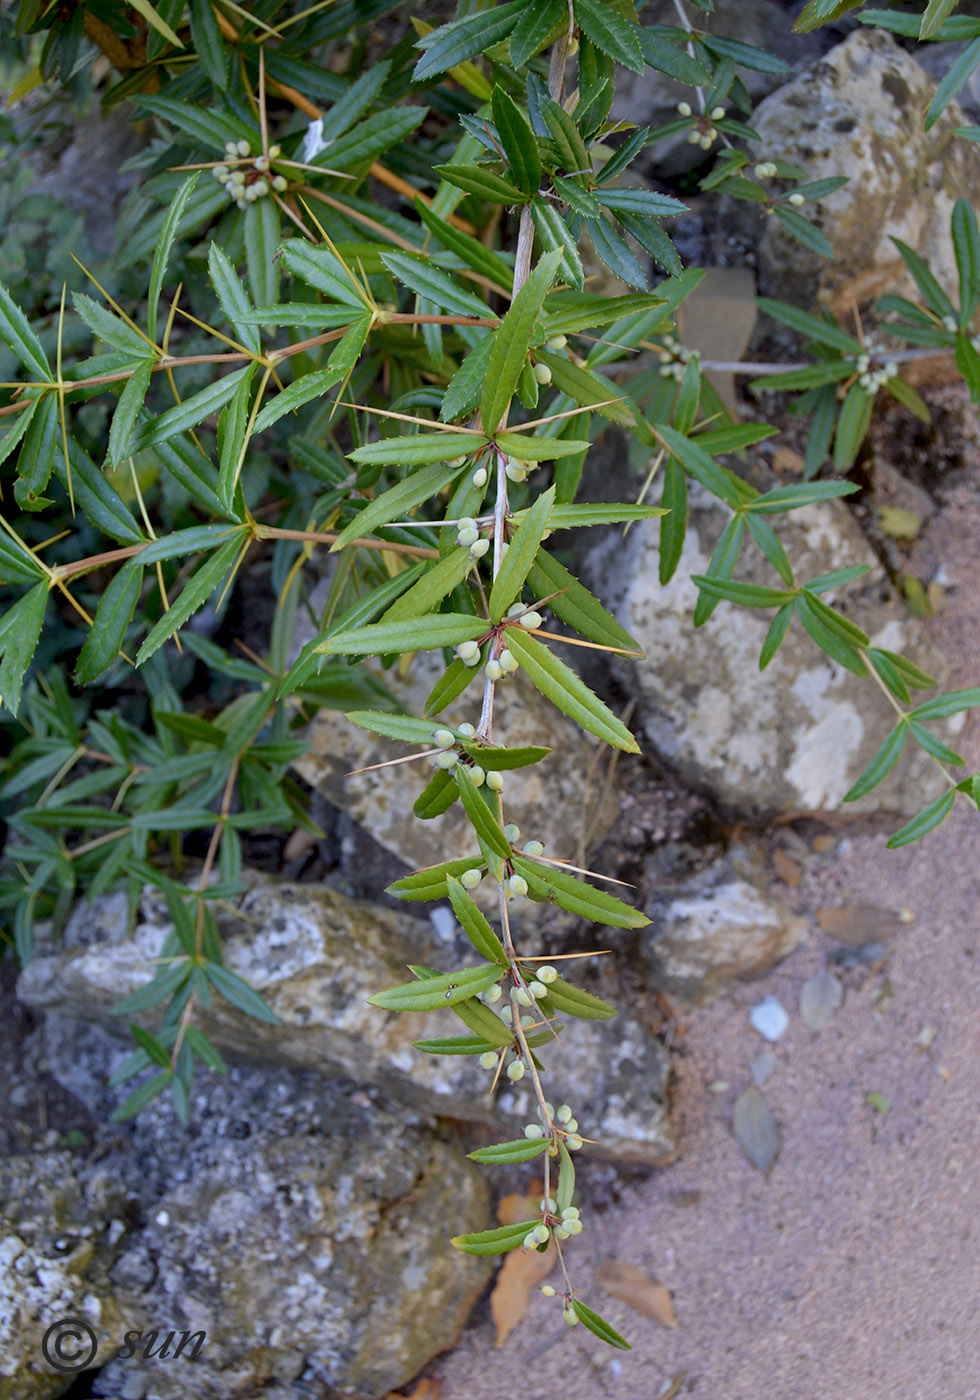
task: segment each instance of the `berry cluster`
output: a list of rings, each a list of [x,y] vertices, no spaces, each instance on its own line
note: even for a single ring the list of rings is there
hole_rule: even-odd
[[[872,368],[874,361],[869,354],[865,353],[857,357],[855,361],[855,368],[858,374],[858,384],[871,393],[875,393],[889,380],[897,376],[898,372],[897,365],[893,360]]]
[[[288,183],[285,177],[271,170],[271,162],[282,156],[281,146],[275,145],[270,147],[268,156],[260,155],[254,156],[248,140],[243,139],[236,142],[228,141],[225,146],[227,160],[213,167],[212,173],[215,179],[225,187],[229,195],[239,208],[244,210],[250,203],[275,191],[281,193],[287,189]]]
[[[715,106],[710,112],[695,119],[695,125],[689,133],[687,139],[690,144],[698,144],[704,151],[708,151],[721,134],[714,124],[724,118],[727,110],[721,106]],[[687,101],[680,101],[677,106],[678,113],[683,117],[692,117],[692,107]]]
[[[695,352],[679,344],[673,336],[669,335],[663,337],[662,346],[658,348],[658,354],[661,361],[659,373],[662,378],[674,378],[678,383],[683,379],[687,363]]]

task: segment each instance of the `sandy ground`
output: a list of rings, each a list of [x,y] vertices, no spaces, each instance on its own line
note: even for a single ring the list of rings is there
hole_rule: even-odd
[[[633,1342],[632,1352],[612,1352],[580,1327],[565,1329],[554,1303],[537,1296],[506,1348],[496,1351],[486,1313],[431,1371],[442,1378],[442,1400],[632,1397],[691,1396],[709,1400],[970,1400],[980,1396],[980,1225],[978,1010],[980,1006],[980,817],[963,805],[921,844],[887,853],[882,835],[850,834],[810,866],[793,898],[804,909],[861,903],[911,911],[882,970],[846,972],[844,1004],[819,1034],[808,1030],[798,1011],[802,982],[825,966],[835,945],[819,931],[768,977],[684,1018],[686,1053],[678,1057],[677,1123],[682,1154],[677,1164],[626,1190],[616,1205],[592,1217],[568,1254],[579,1293]],[[974,544],[980,537],[980,504],[967,490],[932,523],[921,551],[944,563],[954,584],[946,610],[930,625],[954,664],[953,686],[980,683]],[[778,1065],[762,1089],[779,1125],[783,1149],[767,1179],[749,1164],[731,1134],[732,1102],[751,1081],[750,1063],[766,1045],[749,1024],[749,1009],[771,991],[790,1013],[790,1026],[773,1049]],[[680,1326],[670,1331],[602,1293],[592,1276],[605,1257],[636,1264],[671,1288]],[[957,743],[976,771],[980,756],[980,722],[973,718]],[[884,1115],[868,1103],[868,1093],[883,1095],[891,1105]],[[916,1043],[926,1026],[937,1032],[928,1050]]]

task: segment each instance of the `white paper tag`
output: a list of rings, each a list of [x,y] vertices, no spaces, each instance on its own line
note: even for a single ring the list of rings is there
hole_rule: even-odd
[[[323,135],[323,122],[321,117],[309,123],[304,139],[300,157],[303,164],[311,162],[313,158],[326,148],[328,144]]]

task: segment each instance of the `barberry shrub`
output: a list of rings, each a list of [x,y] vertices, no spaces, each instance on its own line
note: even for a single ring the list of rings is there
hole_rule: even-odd
[[[149,137],[115,261],[68,300],[24,309],[0,286],[0,334],[7,351],[0,449],[5,478],[0,526],[0,694],[9,746],[2,773],[9,826],[0,883],[13,955],[29,960],[39,918],[59,928],[77,896],[159,889],[173,922],[147,984],[115,1009],[131,1020],[135,1049],[116,1077],[139,1082],[116,1115],[126,1119],[166,1089],[185,1119],[196,1064],[225,1069],[199,1021],[215,995],[268,1022],[269,1006],[224,964],[214,908],[242,891],[242,834],[259,825],[316,829],[290,771],[313,713],[330,705],[426,766],[414,810],[422,821],[459,806],[473,853],[411,874],[390,887],[406,900],[448,899],[474,951],[464,968],[411,967],[411,981],[371,996],[374,1006],[408,1013],[444,1009],[466,1032],[417,1043],[421,1053],[476,1055],[491,1084],[529,1078],[537,1111],[521,1137],[470,1154],[484,1164],[540,1163],[545,1189],[535,1218],[452,1242],[475,1254],[558,1247],[562,1315],[619,1348],[628,1343],[576,1295],[562,1246],[582,1230],[573,1159],[594,1127],[545,1096],[541,1055],[558,1056],[563,1019],[612,1017],[615,1009],[520,947],[526,901],[551,902],[591,923],[636,929],[648,920],[516,825],[506,799],[508,773],[536,763],[578,763],[578,755],[494,741],[494,695],[516,670],[587,733],[627,754],[639,751],[631,731],[568,663],[567,641],[629,657],[638,644],[567,568],[562,531],[658,518],[661,583],[680,562],[691,478],[730,514],[699,588],[695,627],[724,603],[771,612],[761,667],[798,625],[832,661],[882,687],[896,710],[896,725],[847,796],[857,800],[884,779],[910,739],[941,767],[948,789],[891,838],[894,847],[926,835],[961,797],[980,806],[980,777],[956,778],[963,761],[927,725],[980,703],[977,688],[914,704],[911,693],[937,684],[911,660],[880,648],[830,601],[860,566],[800,581],[772,523],[780,514],[855,491],[847,479],[882,390],[921,415],[929,412],[901,370],[921,347],[948,352],[978,401],[980,366],[974,323],[980,292],[980,234],[970,205],[958,202],[950,229],[961,279],[955,304],[913,250],[899,246],[919,299],[885,298],[874,343],[820,315],[768,300],[763,309],[803,338],[807,360],[758,382],[792,393],[812,424],[803,480],[759,492],[739,474],[740,452],[776,432],[764,421],[733,422],[678,333],[677,311],[703,274],[682,266],[669,232],[684,203],[630,176],[634,161],[658,140],[683,136],[702,151],[701,190],[751,202],[815,252],[830,254],[816,206],[845,179],[816,180],[757,144],[743,72],[786,70],[772,54],[712,33],[713,0],[677,0],[675,24],[644,25],[631,0],[460,0],[457,17],[436,27],[384,0],[307,7],[270,0],[250,12],[220,0],[77,4],[68,19],[26,0],[1,19],[0,41],[25,66],[15,100],[44,84],[78,91],[99,49],[116,72],[101,100],[128,104]],[[954,0],[931,0],[922,16],[877,9],[859,17],[903,35],[963,44],[925,120],[933,122],[980,62],[980,21],[953,16]],[[661,503],[577,504],[592,442],[611,425],[629,436]],[[670,123],[643,130],[611,113],[619,68],[660,73],[690,89]],[[276,604],[264,654],[220,645],[222,617],[257,568]],[[422,650],[445,662],[420,715],[404,714],[384,681],[386,669]],[[293,621],[309,605],[304,568],[316,550],[333,555],[328,601],[293,661]],[[737,579],[740,549],[751,536],[773,569],[769,587]],[[855,8],[857,0],[810,0],[796,27],[809,29]],[[473,720],[449,725],[440,716],[465,696]],[[602,264],[623,288],[613,296],[593,291]],[[189,883],[182,860],[202,857]]]

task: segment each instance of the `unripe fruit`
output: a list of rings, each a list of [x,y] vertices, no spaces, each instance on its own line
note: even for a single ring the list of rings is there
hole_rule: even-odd
[[[532,997],[536,998],[541,998],[547,996],[547,988],[536,979],[529,984],[529,991]]]
[[[499,984],[495,984],[483,994],[484,1001],[489,1004],[493,1004],[501,998],[502,994],[502,990]]]
[[[523,852],[528,855],[534,857],[540,856],[543,853],[544,847],[540,841],[532,840],[525,843],[523,847]]]
[[[274,160],[278,158],[282,155],[282,151],[281,146],[277,144],[273,144],[269,149],[269,156],[270,160]]]
[[[488,474],[484,468],[479,468],[473,473],[472,480],[472,484],[476,489],[481,489],[487,484]]]
[[[460,529],[457,536],[457,543],[460,547],[469,548],[475,544],[479,538],[479,532],[475,526]]]
[[[458,756],[455,750],[442,751],[437,757],[436,762],[437,766],[444,770],[448,770],[456,766],[458,760]]]
[[[549,338],[546,343],[548,348],[553,351],[559,351],[563,349],[567,346],[567,337],[563,334],[559,334]]]
[[[559,1122],[563,1124],[567,1123],[572,1116],[572,1109],[567,1103],[560,1106],[556,1115]]]
[[[546,965],[538,969],[537,975],[537,979],[544,984],[548,985],[556,981],[558,977],[558,972],[552,965]]]
[[[479,1063],[482,1068],[486,1070],[490,1070],[495,1069],[497,1060],[496,1053],[487,1051],[479,1057]]]
[[[499,659],[500,664],[505,673],[510,673],[516,672],[519,668],[518,662],[509,649],[505,648],[501,653]]]
[[[473,765],[468,770],[470,779],[474,786],[480,788],[484,783],[486,778],[486,774],[485,770],[477,765]]]
[[[566,1240],[569,1236],[569,1232],[562,1226],[556,1226],[554,1232],[555,1238],[559,1240]]]
[[[711,121],[717,121],[722,119],[725,117],[726,109],[722,106],[717,106],[710,111],[709,116]]]
[[[459,732],[470,739],[475,736],[475,728],[470,722],[464,722],[458,726]]]
[[[544,1138],[544,1132],[541,1126],[537,1124],[527,1124],[524,1129],[524,1135],[527,1139],[534,1140],[539,1140]]]
[[[466,870],[461,876],[460,879],[461,884],[467,889],[473,889],[482,881],[482,872],[477,869]]]
[[[799,206],[805,203],[805,198],[802,194],[795,192],[789,196],[788,202],[792,205]]]
[[[492,771],[487,774],[486,782],[488,787],[492,790],[497,792],[501,792],[504,784],[503,776],[500,772]]]
[[[532,1003],[531,999],[527,992],[522,987],[514,987],[511,992],[512,999],[520,1005],[524,1007],[530,1007]]]
[[[563,1310],[562,1316],[566,1324],[573,1325],[578,1322],[578,1317],[570,1307]]]
[[[470,557],[475,561],[483,557],[488,551],[490,547],[490,541],[484,538],[480,538],[470,547]]]
[[[542,625],[543,619],[542,615],[536,611],[532,610],[525,613],[521,620],[521,625],[525,628],[531,630],[536,630]]]
[[[251,148],[249,142],[243,139],[237,143],[237,148],[238,154],[244,157],[251,154]]]
[[[474,640],[466,640],[456,646],[456,656],[467,664],[474,664],[480,653],[479,645]]]
[[[455,746],[456,740],[454,735],[448,730],[444,728],[440,728],[434,732],[434,742],[440,749],[447,750]]]
[[[273,179],[273,186],[276,191],[282,193],[288,188],[288,183],[285,177],[278,175]]]
[[[557,1291],[550,1285],[542,1285],[540,1289],[541,1294],[546,1297],[554,1297]]]
[[[520,831],[518,825],[511,823],[507,823],[503,828],[503,833],[506,839],[512,844],[519,839]]]
[[[520,1081],[524,1076],[526,1071],[523,1062],[519,1060],[516,1060],[508,1066],[507,1075],[510,1080],[514,1082]]]
[[[520,483],[526,480],[527,472],[527,467],[512,461],[505,466],[505,473],[508,479],[516,484]]]
[[[537,1244],[544,1244],[550,1239],[550,1231],[548,1227],[542,1223],[536,1227],[533,1233]]]
[[[515,896],[523,897],[527,895],[528,889],[527,881],[521,875],[512,875],[508,882],[511,894]]]
[[[568,1206],[561,1212],[562,1220],[566,1221],[569,1219],[578,1219],[580,1215],[580,1212],[578,1208],[574,1206]]]
[[[680,115],[686,117],[690,117],[692,114],[692,109],[690,104],[686,101],[682,101],[677,104],[677,110]]]
[[[535,1249],[537,1243],[533,1232],[529,1232],[523,1239],[523,1248],[526,1250],[530,1250]]]
[[[503,673],[499,662],[495,660],[490,660],[486,665],[485,670],[485,674],[488,680],[492,682],[498,681]]]
[[[575,1133],[566,1138],[566,1147],[571,1151],[578,1151],[583,1145],[583,1139]]]
[[[552,382],[552,371],[550,367],[542,363],[538,363],[533,368],[533,376],[539,385],[546,386]]]
[[[543,1197],[539,1201],[539,1208],[543,1213],[547,1210],[553,1212],[556,1208],[556,1203],[553,1197],[549,1197],[546,1201]]]
[[[573,1218],[566,1221],[563,1227],[569,1235],[574,1236],[582,1233],[584,1227],[581,1221]]]

